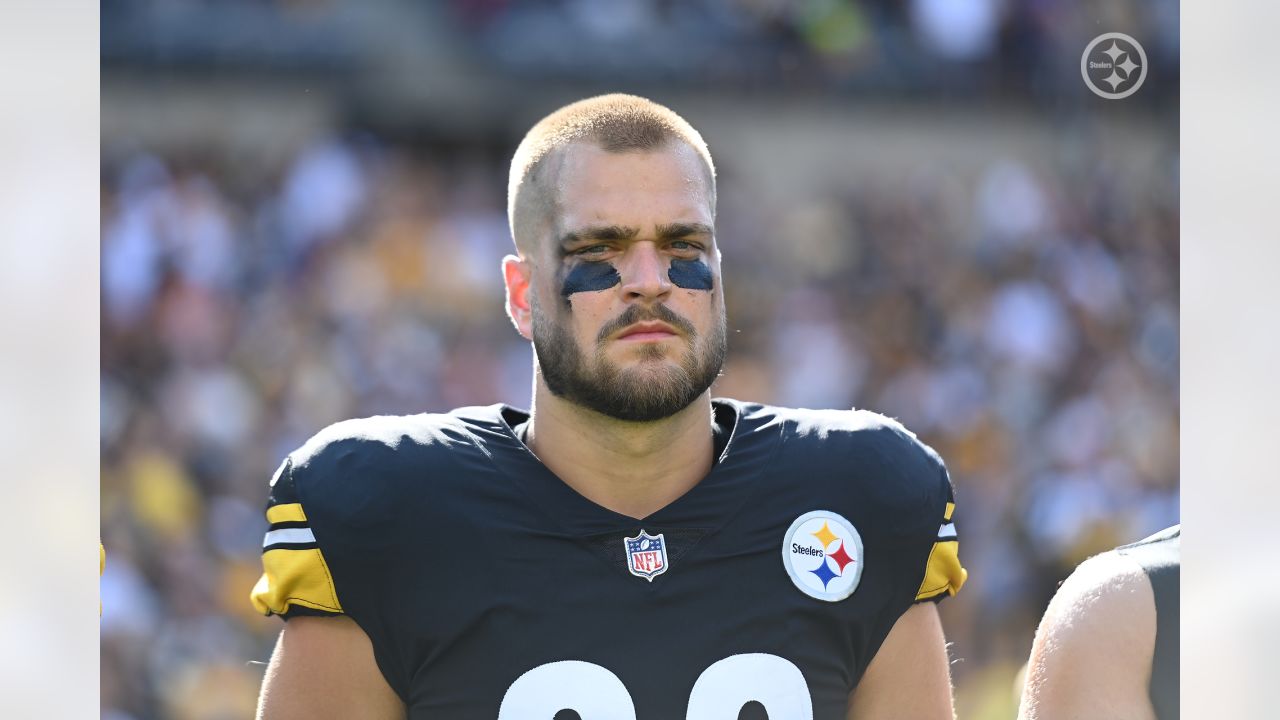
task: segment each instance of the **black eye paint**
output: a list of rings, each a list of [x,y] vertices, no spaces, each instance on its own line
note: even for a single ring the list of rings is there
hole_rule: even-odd
[[[713,276],[710,267],[700,260],[672,259],[669,278],[674,285],[685,289],[702,290],[713,290]]]
[[[561,296],[567,300],[571,294],[582,292],[593,292],[608,289],[620,283],[621,279],[616,269],[612,264],[605,262],[588,262],[577,265],[570,270],[564,278],[561,285]]]

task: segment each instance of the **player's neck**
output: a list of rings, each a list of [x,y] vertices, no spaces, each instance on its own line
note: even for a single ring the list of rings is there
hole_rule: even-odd
[[[619,421],[557,398],[538,382],[527,432],[529,447],[549,469],[576,491],[593,502],[616,512],[636,518],[647,517],[684,494],[708,474],[713,463],[712,413],[709,392],[705,393],[683,410],[663,420],[641,423]]]

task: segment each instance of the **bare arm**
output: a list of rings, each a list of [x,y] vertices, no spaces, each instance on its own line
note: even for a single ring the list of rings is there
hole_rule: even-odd
[[[1155,719],[1148,692],[1156,629],[1154,597],[1147,576],[1136,563],[1112,552],[1085,561],[1064,583],[1051,602],[1038,629],[1031,654],[1019,715],[1020,720],[1057,720],[1105,717],[1120,720]]]
[[[371,644],[366,634],[355,622],[345,617],[299,617],[288,621],[281,633],[264,678],[257,714],[257,720],[401,720],[406,716],[403,703],[387,683],[376,664]]]
[[[954,716],[949,662],[941,623],[934,603],[926,602],[912,606],[897,621],[861,679],[850,699],[848,715],[849,720],[951,720]]]

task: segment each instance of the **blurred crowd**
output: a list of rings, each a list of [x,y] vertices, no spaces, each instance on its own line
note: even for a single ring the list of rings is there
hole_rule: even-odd
[[[1125,32],[1140,40],[1155,71],[1144,83],[1144,93],[1130,104],[1174,97],[1178,88],[1179,10],[1178,0],[1114,0],[1086,3],[1067,0],[453,0],[440,2],[301,0],[103,0],[103,54],[119,62],[282,68],[383,66],[422,51],[458,54],[478,66],[516,77],[563,78],[577,81],[624,80],[736,90],[967,97],[1034,97],[1043,101],[1079,97],[1079,55],[1089,40],[1104,30]]]
[[[256,691],[281,621],[255,615],[247,596],[257,577],[267,480],[283,456],[323,426],[346,417],[431,411],[498,402],[528,407],[531,351],[503,316],[499,261],[511,249],[505,214],[505,153],[437,153],[353,133],[317,141],[279,167],[246,169],[236,157],[198,150],[164,155],[105,148],[102,181],[102,532],[108,560],[102,582],[102,717],[106,720],[217,720],[252,717]],[[960,596],[942,603],[963,717],[1010,717],[1014,672],[1026,658],[1036,621],[1059,580],[1082,558],[1178,521],[1178,207],[1175,153],[1147,168],[1124,168],[1085,153],[1045,171],[1006,157],[966,177],[886,177],[848,191],[817,192],[798,203],[759,196],[734,181],[733,158],[722,158],[718,239],[724,252],[731,355],[714,393],[799,407],[869,407],[898,418],[946,457],[957,489],[961,556],[972,576]]]
[[[690,3],[665,0],[451,0],[452,15],[479,40],[484,52],[514,73],[549,73],[579,77],[660,77],[667,83],[693,79],[724,88],[758,89],[783,84],[791,89],[849,90],[952,95],[1026,93],[1046,97],[1077,88],[1079,52],[1101,25],[1137,36],[1163,72],[1154,78],[1145,99],[1177,87],[1178,3],[1173,1],[1096,3],[1100,17],[1086,18],[1078,3],[1060,0],[699,0]]]

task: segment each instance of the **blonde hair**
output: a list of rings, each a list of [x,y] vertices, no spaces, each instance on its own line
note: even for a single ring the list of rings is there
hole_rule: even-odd
[[[673,141],[683,142],[695,151],[705,164],[708,175],[709,194],[713,210],[715,205],[715,168],[709,151],[700,133],[675,112],[664,106],[642,97],[625,94],[608,94],[581,100],[565,106],[545,117],[531,128],[516,149],[511,165],[508,189],[508,217],[514,242],[522,254],[527,246],[528,220],[532,219],[531,210],[548,210],[554,201],[547,191],[544,169],[549,156],[574,142],[583,141],[593,143],[607,152],[652,151],[666,147]]]

